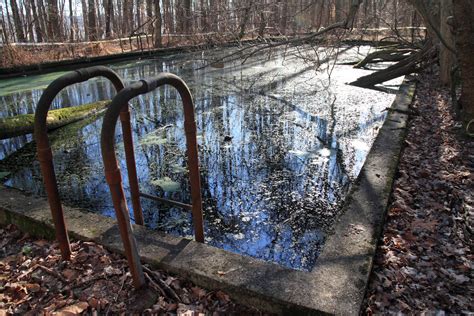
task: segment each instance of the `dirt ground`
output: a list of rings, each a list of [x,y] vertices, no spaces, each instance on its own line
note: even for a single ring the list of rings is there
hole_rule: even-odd
[[[455,116],[448,89],[438,86],[438,75],[435,71],[425,73],[420,76],[414,103],[411,109],[413,113],[405,143],[392,193],[392,200],[388,213],[382,238],[379,244],[369,287],[366,297],[367,303],[365,310],[367,314],[386,314],[391,313],[418,314],[422,312],[456,314],[472,314],[474,310],[473,259],[474,189],[474,139],[463,135],[461,125]]]

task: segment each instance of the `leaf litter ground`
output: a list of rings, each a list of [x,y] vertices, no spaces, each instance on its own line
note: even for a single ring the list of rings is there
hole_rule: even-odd
[[[235,314],[262,315],[259,311],[235,304],[224,291],[209,291],[196,286],[190,282],[170,275],[163,272],[145,267],[145,274],[149,285],[147,289],[139,291],[134,290],[126,261],[122,256],[108,251],[101,246],[91,242],[75,241],[71,243],[73,252],[71,261],[63,261],[56,243],[34,238],[22,233],[12,225],[0,228],[0,315],[76,315],[80,314],[91,315],[143,314],[164,315],[212,315]]]
[[[416,96],[411,110],[415,113],[411,118],[405,143],[392,193],[392,200],[389,208],[382,238],[379,243],[367,294],[365,313],[370,314],[389,314],[398,313],[417,314],[421,312],[467,314],[474,312],[474,291],[472,275],[473,261],[472,243],[474,214],[474,140],[462,135],[462,126],[456,118],[448,90],[439,86],[437,72],[432,70],[420,75]]]

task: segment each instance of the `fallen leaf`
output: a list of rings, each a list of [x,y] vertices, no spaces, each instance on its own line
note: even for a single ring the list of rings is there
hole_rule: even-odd
[[[73,315],[77,315],[81,313],[89,307],[89,304],[86,302],[81,302],[83,301],[67,306],[63,308],[59,311],[53,314],[60,316],[66,316]]]
[[[71,269],[67,269],[63,270],[62,274],[66,279],[70,281],[71,280],[75,279],[80,273],[81,272]]]
[[[34,292],[38,292],[41,288],[39,284],[34,283],[32,284],[26,284],[26,287],[28,291]]]

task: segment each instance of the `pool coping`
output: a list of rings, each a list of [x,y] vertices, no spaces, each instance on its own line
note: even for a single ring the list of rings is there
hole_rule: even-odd
[[[402,84],[361,170],[344,205],[344,210],[333,230],[339,233],[329,235],[313,270],[308,272],[294,270],[272,263],[230,252],[183,238],[172,236],[135,225],[134,230],[142,260],[153,266],[184,277],[207,289],[223,289],[237,302],[279,314],[359,314],[371,270],[378,239],[381,233],[393,182],[406,131],[409,107],[415,92],[415,83],[405,79]],[[54,228],[46,199],[33,196],[19,190],[0,185],[0,224],[12,224],[33,235],[48,238],[54,238]],[[115,252],[124,253],[115,219],[75,208],[65,207],[65,216],[70,236],[83,240],[92,240]]]

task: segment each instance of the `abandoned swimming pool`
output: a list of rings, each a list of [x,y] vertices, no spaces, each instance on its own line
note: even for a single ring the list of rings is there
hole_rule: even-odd
[[[220,248],[274,262],[293,269],[311,270],[340,210],[352,182],[357,176],[374,139],[386,116],[384,110],[393,100],[394,96],[383,92],[352,87],[345,84],[366,73],[346,65],[334,64],[357,58],[357,48],[341,48],[336,61],[325,50],[319,51],[319,58],[308,58],[314,54],[312,48],[281,50],[253,56],[243,64],[238,60],[224,64],[222,68],[201,68],[212,53],[190,53],[160,59],[110,65],[128,82],[152,76],[162,71],[173,72],[183,77],[190,87],[195,99],[203,190],[206,242]],[[139,181],[143,191],[185,201],[189,199],[184,150],[183,118],[180,103],[174,90],[165,88],[131,102]],[[110,216],[114,213],[101,162],[99,138],[102,119],[98,116],[55,131],[51,135],[61,193],[66,203]],[[14,152],[1,163],[11,172],[5,184],[44,196],[39,167],[32,153],[32,146],[24,145],[30,138],[20,137],[1,142],[0,159]],[[60,73],[0,82],[0,116],[32,112],[44,86]],[[191,216],[185,211],[143,200],[145,220],[148,226],[179,236],[192,236]],[[112,97],[115,92],[107,81],[98,79],[69,88],[57,98],[53,107],[82,104]],[[395,88],[402,80],[386,83]],[[369,47],[360,47],[361,52],[366,53]],[[123,158],[123,148],[119,148],[119,157]]]

